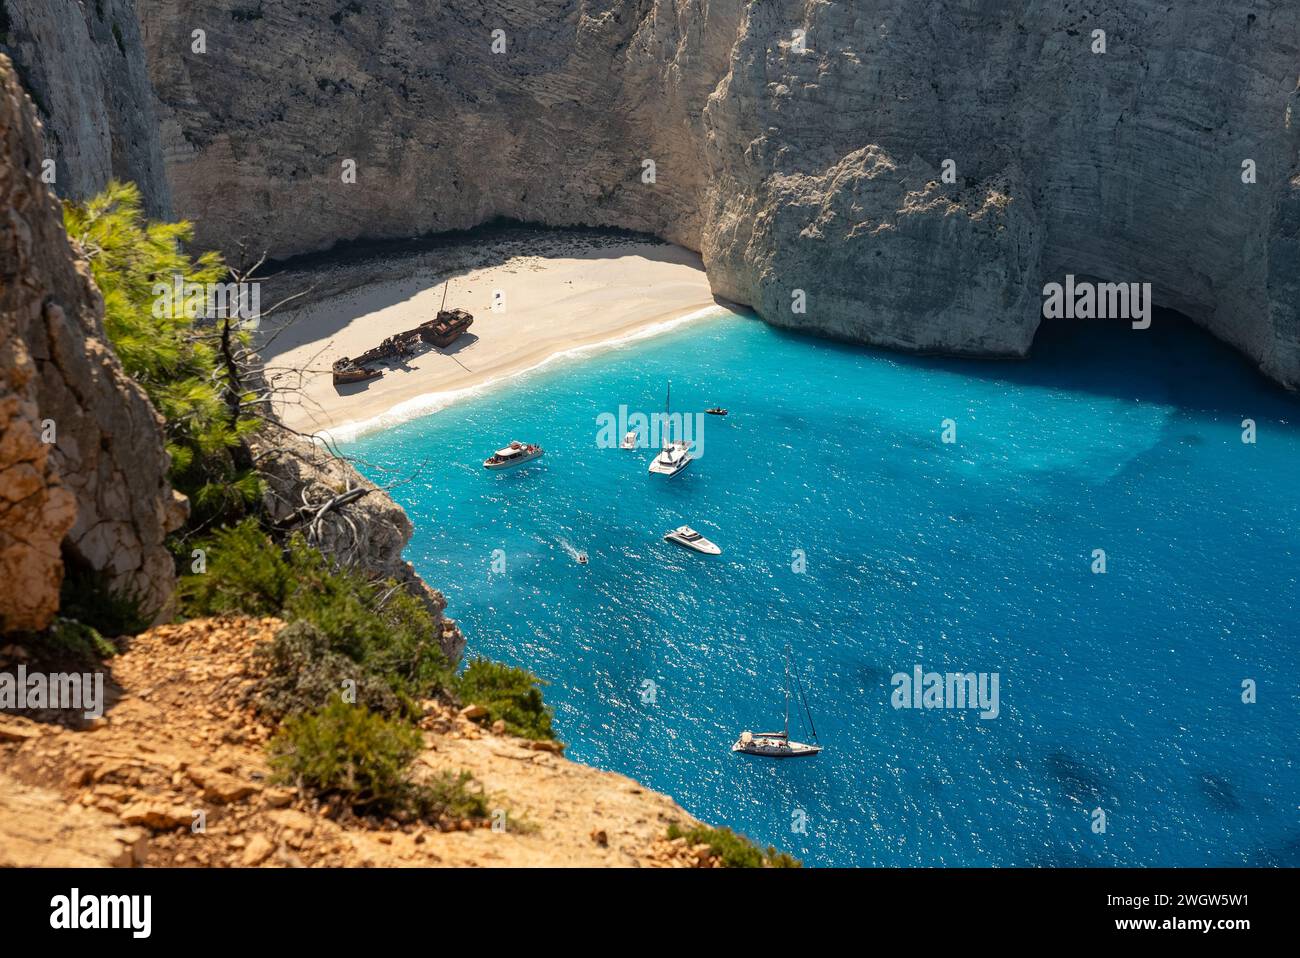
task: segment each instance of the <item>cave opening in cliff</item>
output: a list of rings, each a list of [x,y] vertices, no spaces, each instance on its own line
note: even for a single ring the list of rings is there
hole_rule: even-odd
[[[1037,328],[1027,362],[1000,373],[1022,381],[1061,386],[1116,398],[1168,403],[1235,414],[1235,408],[1224,402],[1237,391],[1212,387],[1212,383],[1245,386],[1269,381],[1251,360],[1233,346],[1216,337],[1180,311],[1154,305],[1149,328],[1137,328],[1127,319],[1043,319]]]

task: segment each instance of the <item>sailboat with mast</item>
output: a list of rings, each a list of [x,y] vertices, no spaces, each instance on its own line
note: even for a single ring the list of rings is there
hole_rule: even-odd
[[[791,741],[789,736],[791,688],[792,673],[789,652],[787,656],[785,689],[786,695],[785,723],[783,732],[767,732],[753,733],[746,729],[732,747],[732,752],[774,758],[785,758],[809,756],[819,753],[822,749],[821,745]],[[815,744],[817,735],[801,682],[794,673],[794,683],[797,688],[802,709]]]
[[[671,441],[671,383],[669,381],[665,409],[663,447],[651,462],[648,472],[674,477],[684,470],[693,458],[690,449],[690,444],[683,440]]]

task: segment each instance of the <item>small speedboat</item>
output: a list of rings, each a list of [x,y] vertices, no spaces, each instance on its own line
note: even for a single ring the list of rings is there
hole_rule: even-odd
[[[727,409],[720,407],[714,407],[706,410],[705,412],[710,415],[721,416],[725,416],[729,413]]]
[[[638,445],[638,437],[636,431],[629,431],[623,438],[621,444],[621,449],[626,450],[635,450]]]
[[[576,557],[577,563],[583,565],[588,565],[588,554],[584,551],[578,553]]]
[[[483,464],[486,469],[497,470],[509,468],[537,459],[543,455],[544,451],[539,445],[512,441],[507,447],[500,449],[492,456],[485,460]]]
[[[688,526],[682,526],[664,535],[665,541],[671,542],[700,553],[710,555],[720,555],[722,551],[717,545]]]

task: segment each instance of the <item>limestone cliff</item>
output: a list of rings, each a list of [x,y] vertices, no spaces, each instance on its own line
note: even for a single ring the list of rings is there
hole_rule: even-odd
[[[316,250],[356,237],[397,237],[470,227],[501,216],[549,224],[621,226],[653,233],[698,248],[706,171],[702,165],[703,107],[724,73],[739,21],[740,0],[580,0],[442,0],[411,3],[305,0],[292,4],[243,0],[163,0],[140,5],[141,18],[176,209],[197,222],[199,242],[231,249],[243,237],[279,256]],[[347,160],[355,161],[355,183],[343,182]],[[194,30],[203,30],[204,53],[195,52]],[[653,182],[645,174],[645,160],[654,161]]]
[[[709,101],[706,117],[711,178],[701,249],[717,292],[754,304],[769,321],[890,345],[958,351],[1024,353],[1041,317],[1042,285],[1073,273],[1108,281],[1151,282],[1157,304],[1179,310],[1257,360],[1266,374],[1293,387],[1300,384],[1300,246],[1300,120],[1296,65],[1300,58],[1300,4],[1239,1],[1171,4],[1138,0],[1099,0],[1089,3],[754,2],[732,57],[729,75]],[[807,313],[791,313],[791,287],[807,290]],[[944,186],[939,175],[945,158],[955,161],[956,184]],[[1246,160],[1253,161],[1257,182],[1242,182]],[[796,30],[806,31],[802,53],[792,41]]]
[[[326,0],[153,0],[140,6],[144,52],[127,52],[148,63],[175,213],[198,221],[200,243],[233,251],[241,241],[283,257],[357,237],[402,237],[509,217],[540,223],[622,226],[651,232],[700,251],[717,293],[754,306],[769,322],[854,340],[912,349],[1019,355],[1028,349],[1041,316],[1041,287],[1070,273],[1102,281],[1151,282],[1157,304],[1179,310],[1255,359],[1270,377],[1300,385],[1300,127],[1297,115],[1300,7],[1288,0],[988,2],[888,0],[422,0],[418,2]],[[35,0],[6,0],[16,10]]]
[[[85,264],[64,234],[59,207],[40,177],[45,150],[30,102],[7,59],[0,54],[0,208],[7,214],[0,229],[0,582],[0,632],[44,629],[56,613],[67,560],[99,573],[111,589],[140,597],[146,614],[165,609],[175,586],[174,564],[163,538],[185,520],[184,500],[169,488],[160,419],[138,386],[129,379],[105,339],[102,301]],[[393,500],[343,461],[272,424],[252,441],[263,482],[268,519],[288,530],[305,530],[324,553],[380,577],[397,579],[426,604],[438,625],[440,647],[454,661],[462,654],[465,640],[453,622],[444,618],[445,598],[421,580],[400,556],[413,531],[409,520]],[[341,489],[354,491],[340,507],[321,510]]]
[[[423,580],[402,556],[415,528],[403,509],[385,491],[361,475],[348,460],[335,456],[332,449],[308,440],[271,421],[250,442],[263,486],[263,505],[266,520],[287,532],[300,532],[325,555],[343,565],[364,570],[369,576],[394,580],[424,604],[434,619],[439,647],[452,663],[460,661],[467,641],[454,621],[445,617],[446,597]]]
[[[135,182],[140,189],[148,215],[163,218],[169,207],[167,183],[134,0],[1,0],[0,50],[10,54],[46,128],[46,156],[55,161],[54,191],[65,198],[83,200],[101,191],[111,178]]]
[[[159,611],[171,595],[174,583],[173,561],[162,540],[184,520],[184,502],[170,489],[160,419],[139,387],[127,377],[103,335],[103,303],[84,259],[79,258],[64,233],[59,205],[39,178],[44,151],[31,102],[20,87],[9,59],[0,54],[0,583],[0,631],[42,629],[56,612],[66,559],[95,571],[112,590],[136,595],[146,613]]]

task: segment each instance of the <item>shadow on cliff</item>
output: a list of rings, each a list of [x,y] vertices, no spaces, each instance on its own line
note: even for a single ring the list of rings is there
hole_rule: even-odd
[[[1233,419],[1249,418],[1283,422],[1291,428],[1300,428],[1300,397],[1285,391],[1261,374],[1247,358],[1176,311],[1155,309],[1150,329],[1134,330],[1128,322],[1093,320],[1044,320],[1037,331],[1029,357],[1022,359],[951,357],[913,354],[835,343],[831,347],[857,351],[864,349],[902,365],[1021,386],[1071,390],[1108,398],[1167,405]],[[804,339],[803,333],[779,331],[780,335]]]

